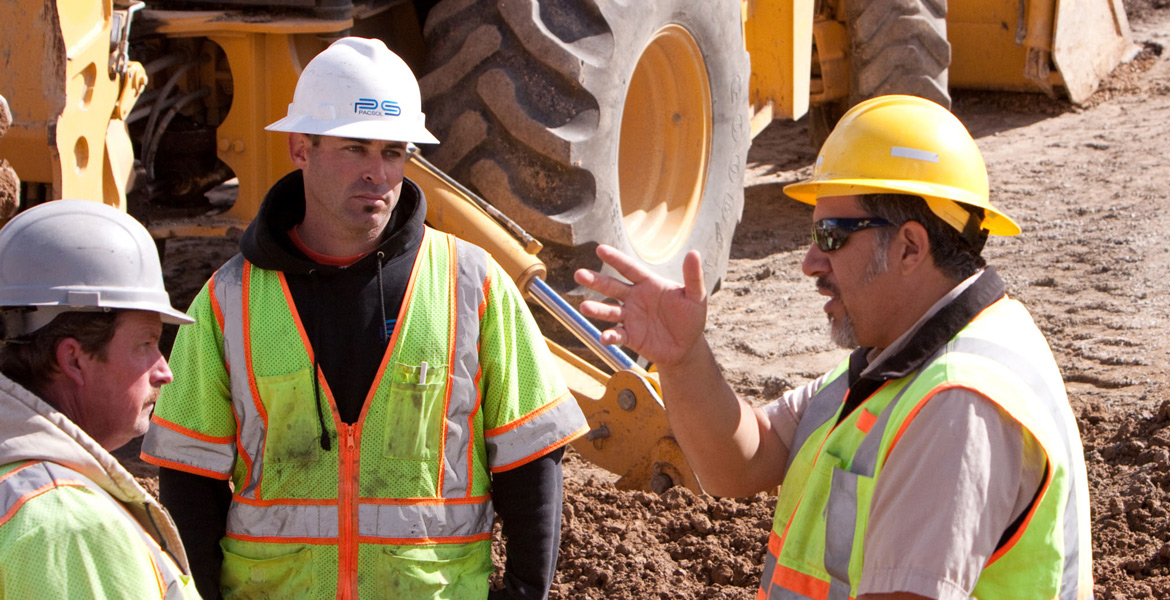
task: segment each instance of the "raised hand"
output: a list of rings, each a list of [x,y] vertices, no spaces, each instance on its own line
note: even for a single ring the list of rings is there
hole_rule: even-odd
[[[597,256],[629,282],[587,269],[580,269],[574,273],[575,282],[618,301],[620,305],[591,301],[583,301],[579,309],[585,316],[616,324],[602,333],[601,341],[606,344],[625,345],[660,367],[678,364],[684,361],[700,339],[704,328],[707,300],[699,253],[693,250],[685,256],[683,267],[684,280],[683,284],[650,273],[627,255],[610,246],[602,245],[597,248]]]

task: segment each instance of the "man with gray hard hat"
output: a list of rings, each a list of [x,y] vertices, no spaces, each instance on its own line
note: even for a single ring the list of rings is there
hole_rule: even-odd
[[[108,452],[143,434],[160,388],[173,378],[158,345],[164,323],[186,325],[194,320],[170,306],[155,244],[144,227],[125,213],[100,203],[81,200],[57,200],[28,209],[0,229],[0,505],[0,598],[198,598],[179,536],[168,514]]]
[[[160,466],[160,497],[177,516],[199,588],[205,596],[329,598],[488,598],[493,512],[500,514],[508,547],[503,589],[491,592],[491,598],[546,598],[557,560],[562,502],[561,457],[564,445],[589,430],[515,284],[485,250],[425,226],[426,203],[420,188],[404,176],[408,143],[437,143],[424,126],[418,84],[407,65],[377,40],[348,37],[334,42],[305,66],[286,116],[267,129],[288,133],[289,153],[297,169],[273,185],[240,243],[241,253],[219,268],[188,310],[199,323],[180,332],[171,357],[177,381],[162,394],[143,447],[143,458]]]

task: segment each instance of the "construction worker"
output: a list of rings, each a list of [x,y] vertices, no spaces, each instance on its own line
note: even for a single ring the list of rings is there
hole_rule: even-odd
[[[165,323],[186,324],[193,320],[170,306],[155,244],[144,227],[126,213],[94,201],[59,200],[29,208],[0,229],[0,475],[0,598],[38,599],[85,598],[181,599],[199,597],[188,573],[180,537],[165,509],[108,453],[146,432],[149,415],[160,388],[173,378],[157,345]]]
[[[438,143],[424,125],[418,83],[405,63],[377,40],[348,37],[334,42],[303,69],[287,116],[266,129],[288,133],[288,148],[296,170],[275,183],[240,242],[241,252],[217,271],[188,309],[199,323],[178,335],[171,360],[178,381],[161,396],[143,447],[143,458],[160,466],[160,498],[172,510],[191,555],[196,581],[205,596],[308,598],[486,598],[489,594],[493,509],[501,516],[508,549],[503,588],[492,598],[545,598],[550,587],[558,553],[562,491],[560,459],[565,445],[589,429],[514,283],[484,250],[424,225],[426,206],[420,187],[404,177],[408,143]]]
[[[655,277],[612,248],[600,247],[597,254],[629,282],[580,269],[575,280],[621,303],[584,302],[582,313],[617,325],[603,332],[602,342],[627,345],[657,365],[671,427],[706,491],[718,496],[741,496],[781,485],[758,598],[870,599],[933,598],[1084,599],[1092,596],[1088,489],[1081,442],[1058,369],[1047,343],[1023,305],[1005,295],[1004,283],[980,255],[987,235],[1018,235],[1020,227],[990,203],[987,173],[979,150],[959,120],[937,104],[910,96],[884,96],[862,102],[846,113],[824,144],[810,178],[784,188],[791,197],[813,205],[813,238],[802,267],[828,301],[824,306],[835,343],[855,351],[833,371],[759,409],[738,398],[723,377],[703,334],[707,301],[697,252],[685,258],[683,285]]]

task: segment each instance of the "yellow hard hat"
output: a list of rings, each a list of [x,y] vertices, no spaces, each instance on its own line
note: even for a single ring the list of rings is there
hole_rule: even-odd
[[[950,112],[934,102],[914,96],[886,95],[863,101],[847,111],[825,142],[816,160],[812,178],[784,187],[785,193],[799,201],[815,205],[818,198],[837,196],[883,193],[900,193],[922,196],[936,215],[961,232],[965,231],[970,214],[955,203],[984,208],[985,216],[981,227],[991,234],[1008,236],[1020,233],[1020,227],[1009,217],[990,203],[987,171],[979,149],[962,123]]]

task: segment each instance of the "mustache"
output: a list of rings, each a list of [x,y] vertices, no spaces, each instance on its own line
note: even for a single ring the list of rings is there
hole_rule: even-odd
[[[831,295],[835,297],[840,295],[839,290],[835,283],[828,280],[827,276],[821,276],[816,279],[815,284],[819,291],[827,291]]]

